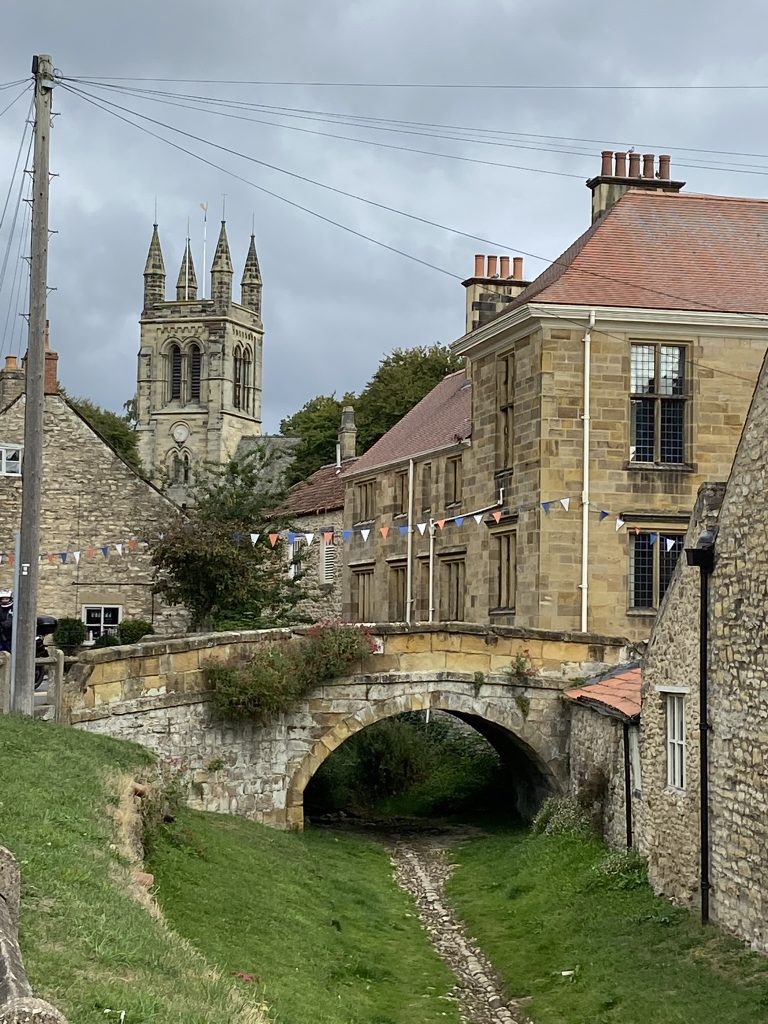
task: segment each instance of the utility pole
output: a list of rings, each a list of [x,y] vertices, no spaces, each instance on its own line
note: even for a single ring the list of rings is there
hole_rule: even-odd
[[[53,78],[53,65],[50,55],[33,56],[32,70],[35,80],[35,111],[31,243],[29,328],[26,367],[24,449],[23,454],[19,581],[18,593],[14,595],[14,616],[16,620],[16,645],[13,653],[15,684],[12,711],[30,716],[34,714],[34,685],[41,514],[45,344],[49,226],[49,159]]]

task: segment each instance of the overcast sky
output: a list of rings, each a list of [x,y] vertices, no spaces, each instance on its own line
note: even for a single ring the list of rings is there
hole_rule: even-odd
[[[139,0],[117,5],[98,0],[4,0],[0,55],[0,83],[26,77],[33,53],[50,53],[63,76],[218,80],[204,84],[124,82],[130,86],[325,112],[592,140],[558,145],[580,152],[556,152],[500,146],[387,132],[245,111],[245,116],[363,139],[529,168],[518,170],[382,148],[112,94],[112,101],[239,152],[369,199],[499,243],[494,247],[377,209],[147,124],[148,128],[281,196],[449,272],[443,274],[347,233],[163,144],[57,87],[52,152],[51,228],[49,317],[62,380],[68,391],[117,410],[134,393],[144,266],[156,199],[170,295],[178,272],[188,217],[200,274],[203,200],[209,202],[209,261],[226,193],[226,217],[235,271],[236,298],[253,216],[264,281],[264,428],[270,431],[314,394],[358,390],[392,348],[452,341],[464,332],[464,292],[459,279],[470,276],[474,252],[527,252],[552,260],[589,224],[589,196],[583,181],[598,172],[601,147],[673,153],[673,176],[686,179],[690,191],[761,197],[768,187],[766,176],[693,166],[718,162],[766,165],[757,158],[685,152],[684,147],[768,154],[763,131],[768,90],[541,90],[372,88],[217,84],[222,78],[298,82],[569,85],[768,84],[764,41],[767,17],[763,0],[741,0],[736,16],[718,0],[687,3],[531,0],[312,0]],[[29,100],[25,96],[0,119],[0,205],[4,201]],[[0,333],[10,310],[4,354],[21,346],[11,285],[17,250],[13,244],[0,301]],[[525,256],[526,277],[536,276],[546,264]],[[13,198],[0,238],[0,264],[5,251]],[[0,111],[17,93],[10,89],[0,92]],[[92,95],[107,96],[105,89],[87,86]],[[557,148],[528,138],[525,145]]]

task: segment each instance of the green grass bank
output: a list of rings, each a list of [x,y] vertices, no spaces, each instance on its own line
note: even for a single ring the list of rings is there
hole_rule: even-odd
[[[447,890],[472,934],[492,960],[512,995],[533,997],[526,1010],[537,1024],[755,1024],[768,1020],[768,960],[712,927],[702,929],[694,915],[657,897],[638,873],[607,874],[596,867],[607,858],[604,846],[595,840],[566,836],[533,835],[520,831],[500,833],[462,845],[453,854],[456,866]]]

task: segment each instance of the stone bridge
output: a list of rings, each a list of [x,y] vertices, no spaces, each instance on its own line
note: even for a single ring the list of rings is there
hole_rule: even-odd
[[[292,643],[303,631],[279,630],[198,635],[88,652],[69,671],[64,686],[62,718],[78,728],[137,742],[190,771],[193,806],[210,811],[239,814],[279,828],[303,828],[304,790],[323,761],[351,735],[371,724],[402,713],[432,709],[447,712],[476,729],[495,747],[508,771],[510,805],[528,815],[546,794],[566,790],[568,783],[569,712],[561,692],[576,680],[626,659],[623,639],[440,623],[414,628],[387,626],[373,627],[377,651],[360,664],[356,675],[319,685],[291,711],[264,725],[220,720],[212,707],[203,672],[205,665],[241,659],[262,645]],[[535,675],[513,674],[517,656],[535,670]]]

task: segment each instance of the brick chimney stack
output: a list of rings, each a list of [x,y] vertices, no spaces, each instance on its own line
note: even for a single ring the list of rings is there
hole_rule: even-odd
[[[630,188],[678,193],[684,186],[685,182],[671,180],[670,173],[671,157],[665,153],[658,157],[658,171],[656,167],[656,159],[654,154],[646,154],[606,151],[601,152],[601,174],[586,182],[592,193],[592,222],[605,213]]]
[[[50,328],[49,321],[46,321],[46,325],[44,339],[45,355],[44,360],[44,395],[53,395],[58,394],[59,388],[57,375],[58,365],[58,354],[50,350]]]
[[[479,254],[474,257],[474,275],[461,283],[466,289],[466,332],[468,333],[502,313],[507,305],[530,283],[523,279],[523,259],[515,256],[510,263],[510,257],[505,255],[500,256]]]

